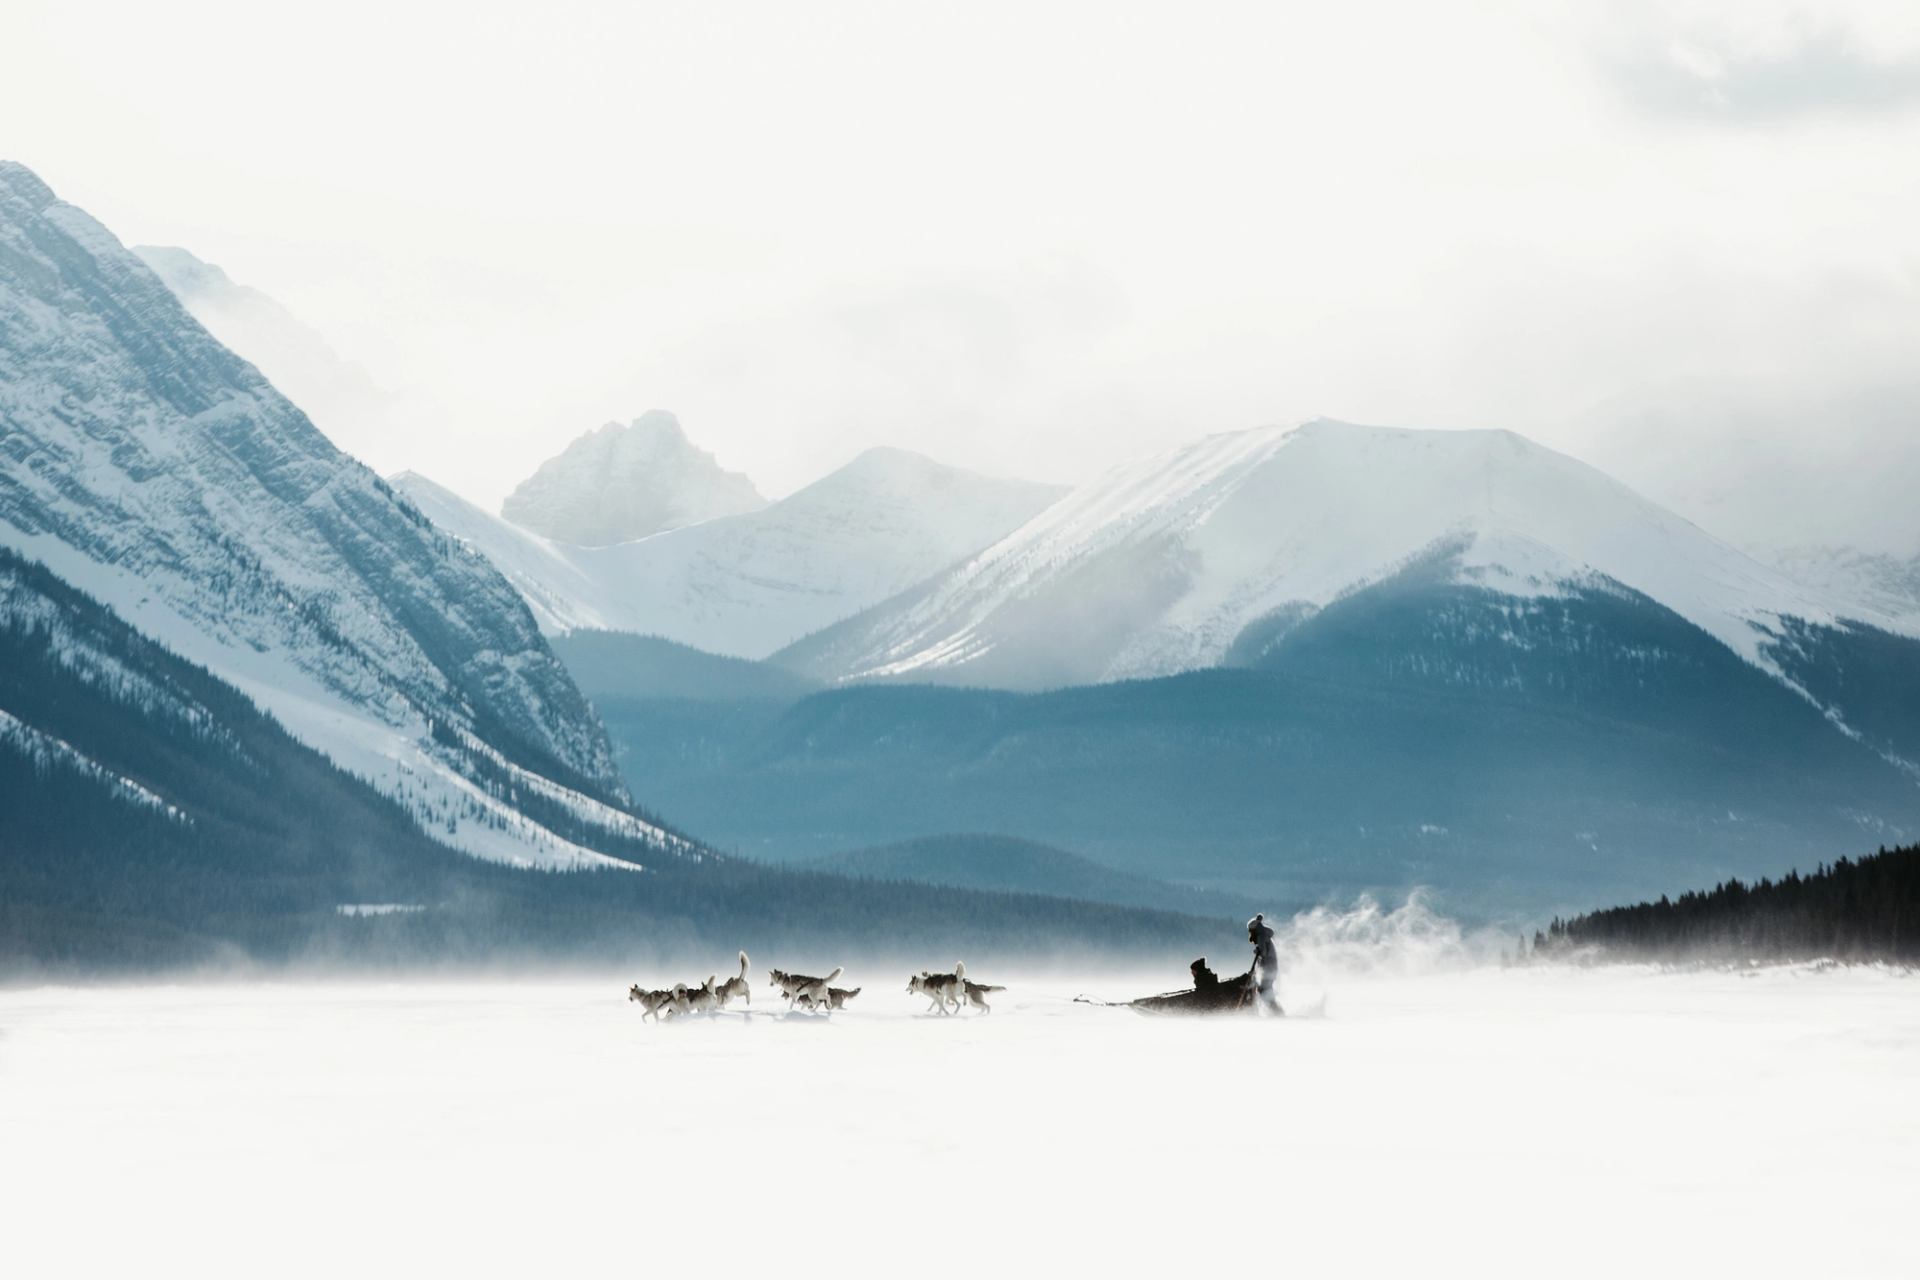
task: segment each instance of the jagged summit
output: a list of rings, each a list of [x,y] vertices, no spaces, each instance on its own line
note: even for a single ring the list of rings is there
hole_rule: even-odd
[[[712,454],[693,445],[672,413],[654,408],[625,426],[613,421],[585,434],[543,464],[511,493],[502,506],[502,517],[524,529],[559,542],[591,547],[627,542],[707,520],[758,510],[768,503],[745,474],[723,470]]]
[[[728,656],[761,658],[804,635],[857,613],[924,580],[1020,526],[1061,494],[1054,486],[982,476],[908,451],[883,448],[869,450],[828,475],[765,508],[610,546],[582,547],[546,539],[479,511],[426,480],[403,474],[392,481],[434,521],[485,553],[521,591],[542,627],[553,633],[584,627],[654,634]]]

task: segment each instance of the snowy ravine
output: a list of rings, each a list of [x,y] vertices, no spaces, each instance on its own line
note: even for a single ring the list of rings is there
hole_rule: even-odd
[[[796,650],[796,664],[826,677],[901,676],[1027,686],[1161,675],[1220,664],[1250,627],[1301,616],[1416,567],[1436,568],[1450,580],[1521,601],[1587,589],[1628,590],[1672,611],[1751,661],[1787,679],[1768,651],[1785,617],[1831,628],[1847,615],[1895,631],[1901,621],[1870,609],[1846,609],[1741,553],[1586,465],[1505,431],[1426,431],[1368,427],[1322,420],[1291,429],[1269,428],[1219,435],[1115,468],[1069,494],[1020,529],[928,584]]]
[[[39,562],[150,637],[234,684],[310,746],[418,810],[479,812],[439,837],[473,854],[535,866],[601,862],[591,831],[622,840],[637,828],[600,721],[546,646],[519,596],[482,556],[435,529],[374,474],[338,450],[254,368],[214,341],[144,263],[85,213],[61,201],[23,165],[0,162],[0,542]],[[543,826],[515,797],[539,790],[542,812],[568,814],[568,839]]]
[[[877,448],[771,506],[609,546],[583,547],[550,540],[485,512],[424,477],[409,473],[393,477],[393,484],[439,526],[487,556],[520,589],[543,628],[554,633],[587,627],[658,635],[714,653],[756,660],[920,583],[1016,529],[1060,496],[1057,487],[978,475],[904,450]]]

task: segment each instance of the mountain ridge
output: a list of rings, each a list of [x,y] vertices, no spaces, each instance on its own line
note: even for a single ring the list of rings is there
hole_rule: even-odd
[[[1460,579],[1492,587],[1521,600],[1604,579],[1618,582],[1678,612],[1747,659],[1788,680],[1766,651],[1782,616],[1836,626],[1843,611],[1817,593],[1719,541],[1589,466],[1506,431],[1426,431],[1358,426],[1322,419],[1298,426],[1225,433],[1114,468],[946,575],[783,653],[779,659],[819,678],[955,679],[1024,689],[1166,674],[1218,664],[1247,629],[1279,610],[1321,607],[1444,545],[1455,545]],[[1897,631],[1898,620],[1882,612],[1861,620]]]
[[[139,257],[18,163],[0,162],[0,531],[0,543],[40,563],[176,653],[220,673],[310,745],[390,795],[412,794],[431,807],[478,803],[487,817],[462,826],[454,841],[476,856],[555,865],[599,864],[608,856],[588,845],[650,839],[664,858],[693,848],[635,814],[599,718],[544,643],[522,599],[482,556],[440,533],[375,474],[342,453],[253,366],[220,345]],[[588,841],[585,845],[531,815],[536,809]]]
[[[396,475],[393,483],[432,520],[491,559],[521,591],[548,633],[582,629],[651,634],[727,657],[761,659],[785,645],[924,580],[1023,523],[1061,493],[1056,487],[979,475],[899,448],[868,449],[829,474],[758,511],[715,519],[608,547],[574,547],[518,529],[415,473]]]

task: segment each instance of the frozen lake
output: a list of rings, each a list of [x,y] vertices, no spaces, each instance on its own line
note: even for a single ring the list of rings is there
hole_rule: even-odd
[[[831,1023],[760,1016],[656,1028],[623,998],[630,976],[518,984],[278,984],[0,991],[0,1199],[8,1275],[244,1275],[693,1273],[979,1275],[1006,1263],[1073,1274],[1315,1274],[1913,1276],[1920,1268],[1912,1211],[1920,1196],[1920,979],[1874,969],[1786,969],[1755,974],[1487,969],[1293,982],[1292,1002],[1331,994],[1326,1019],[1166,1022],[1070,1002],[1075,992],[1121,997],[1173,985],[1160,978],[1012,981],[990,1017],[924,1018],[897,975],[851,970],[864,995]]]

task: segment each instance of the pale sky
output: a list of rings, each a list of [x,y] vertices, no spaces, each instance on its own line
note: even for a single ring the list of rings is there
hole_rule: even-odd
[[[408,4],[9,0],[0,81],[0,154],[24,162],[130,243],[181,244],[279,300],[398,397],[391,421],[322,424],[380,471],[416,468],[490,507],[542,459],[599,422],[672,408],[695,439],[778,495],[873,444],[895,444],[987,471],[1072,482],[1119,458],[1215,431],[1323,415],[1403,426],[1506,426],[1587,457],[1737,539],[1841,538],[1920,553],[1920,4],[1723,3],[1182,5]]]

